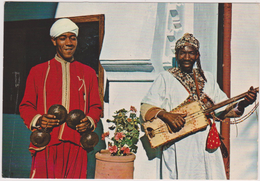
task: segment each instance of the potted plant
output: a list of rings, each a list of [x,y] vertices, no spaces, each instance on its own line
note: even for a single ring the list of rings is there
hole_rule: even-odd
[[[137,147],[136,145],[139,139],[140,127],[140,120],[136,115],[136,111],[135,107],[131,106],[129,111],[123,108],[115,112],[114,119],[113,120],[107,119],[107,123],[112,123],[114,124],[108,128],[115,133],[109,139],[110,133],[106,131],[102,136],[102,140],[109,138],[108,145],[108,150],[102,150],[96,154],[96,163],[95,178],[100,179],[132,179],[133,177],[135,154],[133,154],[137,152]]]

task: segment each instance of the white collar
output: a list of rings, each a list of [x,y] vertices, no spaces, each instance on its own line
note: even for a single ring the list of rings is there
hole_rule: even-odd
[[[55,53],[55,58],[58,62],[63,63],[72,63],[74,61],[74,57],[71,58],[73,59],[69,62],[65,60],[62,58],[58,57],[57,53],[56,55]]]

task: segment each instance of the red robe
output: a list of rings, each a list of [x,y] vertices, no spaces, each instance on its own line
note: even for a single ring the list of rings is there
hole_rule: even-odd
[[[26,126],[31,130],[32,120],[41,115],[46,114],[50,106],[57,104],[61,104],[67,109],[68,113],[72,110],[76,109],[80,109],[85,112],[85,114],[93,119],[95,127],[100,118],[101,112],[101,104],[98,89],[97,77],[95,71],[88,66],[76,61],[70,63],[55,57],[49,61],[35,66],[31,70],[27,79],[24,96],[19,108],[21,116]],[[87,152],[80,147],[80,135],[77,131],[70,128],[65,123],[57,127],[54,127],[51,133],[51,139],[49,143],[46,147],[36,147],[30,143],[29,149],[34,156],[33,160],[37,159],[37,152],[43,150],[46,152],[46,148],[58,145],[68,141],[70,143],[79,147],[83,152]]]

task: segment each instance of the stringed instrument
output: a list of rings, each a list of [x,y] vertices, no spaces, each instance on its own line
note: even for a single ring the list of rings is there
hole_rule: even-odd
[[[153,121],[148,121],[142,124],[149,141],[152,148],[155,148],[159,146],[167,143],[171,141],[178,140],[192,133],[205,129],[208,125],[209,123],[207,119],[206,114],[226,105],[237,101],[245,97],[247,93],[248,92],[246,92],[239,95],[221,102],[212,106],[212,107],[205,109],[203,109],[202,103],[199,101],[193,101],[184,105],[179,106],[172,110],[171,113],[177,113],[186,114],[188,115],[184,118],[185,122],[184,126],[180,131],[176,132],[172,132],[168,125],[158,118],[151,120]],[[259,87],[258,87],[254,89],[258,92],[259,92]]]

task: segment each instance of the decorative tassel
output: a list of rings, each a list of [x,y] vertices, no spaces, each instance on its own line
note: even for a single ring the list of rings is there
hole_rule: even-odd
[[[209,149],[214,150],[212,149],[217,149],[221,144],[221,143],[218,131],[217,131],[215,122],[212,123],[214,124],[212,124],[208,135],[207,140],[206,148]]]

